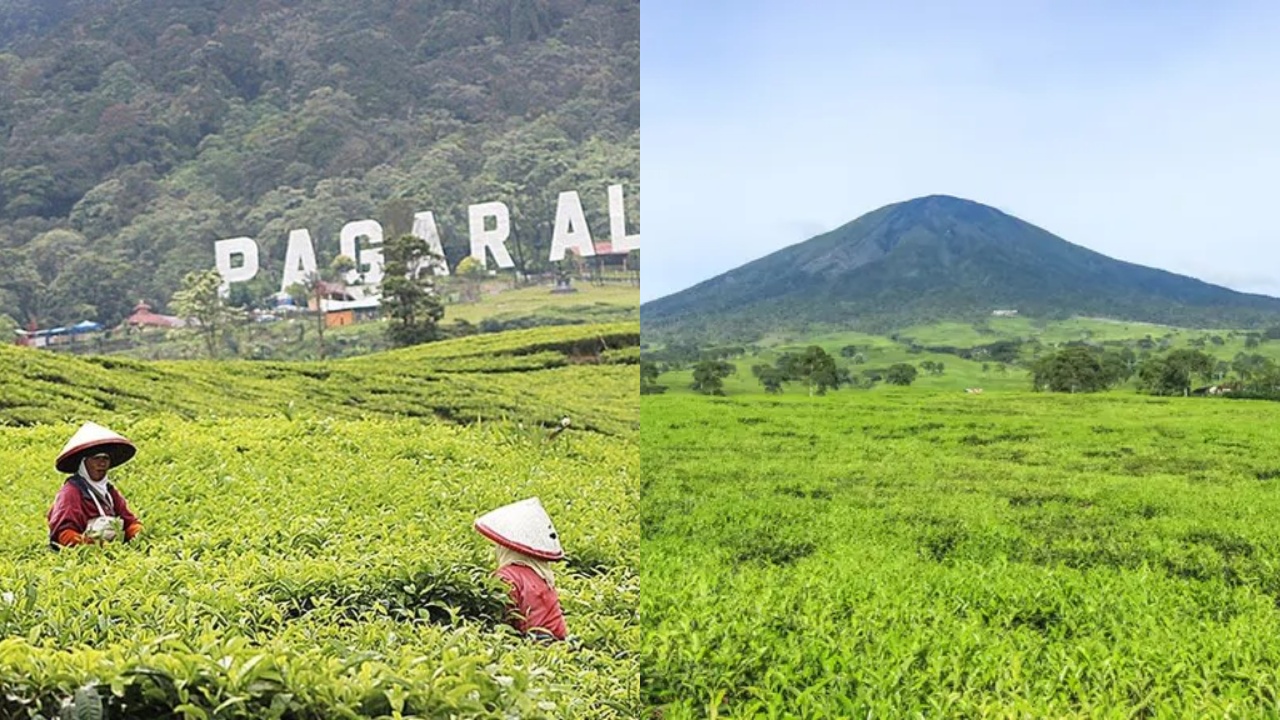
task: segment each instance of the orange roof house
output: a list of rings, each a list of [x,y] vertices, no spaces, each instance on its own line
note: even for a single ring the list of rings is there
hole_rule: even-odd
[[[175,316],[162,315],[153,312],[151,306],[141,300],[135,307],[132,314],[125,321],[127,325],[134,327],[163,327],[167,328],[182,327],[186,324],[183,320]]]

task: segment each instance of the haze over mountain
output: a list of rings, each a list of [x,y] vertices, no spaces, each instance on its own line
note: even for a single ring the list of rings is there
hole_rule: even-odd
[[[778,251],[682,291],[642,305],[641,314],[645,337],[751,340],[771,332],[840,327],[880,332],[921,322],[948,320],[979,320],[997,310],[1016,310],[1023,316],[1054,318],[1084,315],[1194,327],[1251,327],[1280,322],[1280,299],[1238,292],[1177,274],[1116,260],[1069,242],[1035,226],[980,203],[948,196],[935,195],[885,206],[832,231]]]

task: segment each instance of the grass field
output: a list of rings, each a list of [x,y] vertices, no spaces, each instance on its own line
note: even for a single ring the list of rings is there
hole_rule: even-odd
[[[915,388],[836,392],[825,397],[748,393],[712,399],[679,392],[643,398],[641,599],[643,702],[651,717],[941,718],[946,717],[1274,717],[1280,711],[1280,524],[1280,445],[1275,441],[1280,405],[1265,402],[1151,398],[1124,391],[1083,397],[1009,391],[978,396]]]
[[[582,280],[573,284],[577,292],[553,295],[547,287],[538,286],[485,294],[477,302],[449,304],[446,308],[446,320],[465,320],[477,325],[487,318],[500,321],[528,317],[553,317],[596,322],[626,320],[638,321],[639,315],[639,291],[637,286],[619,284],[595,286]]]
[[[637,324],[620,324],[535,329],[483,336],[327,363],[211,362],[157,363],[117,358],[82,358],[0,347],[0,462],[8,477],[0,544],[0,663],[5,669],[4,717],[51,717],[105,705],[113,717],[236,718],[631,718],[639,716]],[[492,579],[492,546],[470,528],[472,520],[496,506],[539,495],[556,524],[570,560],[557,566],[557,584],[572,642],[544,646],[516,636],[501,622],[504,588]],[[140,543],[49,552],[44,516],[63,478],[51,466],[59,449],[81,420],[99,421],[134,439],[138,458],[111,474],[146,527]],[[546,429],[568,414],[574,427],[549,442]]]

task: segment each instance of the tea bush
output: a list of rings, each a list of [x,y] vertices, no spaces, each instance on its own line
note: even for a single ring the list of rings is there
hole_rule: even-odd
[[[1279,406],[1269,403],[1227,403],[1108,394],[1090,397],[1007,393],[978,396],[897,390],[826,398],[653,396],[643,399],[642,698],[652,715],[666,718],[747,717],[1269,717],[1280,713],[1280,646],[1273,641],[1280,629],[1280,444],[1275,443]]]
[[[54,717],[104,709],[113,717],[255,718],[410,717],[435,718],[631,718],[639,714],[638,448],[634,365],[548,365],[545,348],[520,354],[529,344],[519,339],[475,355],[462,346],[442,360],[477,356],[475,369],[435,365],[404,350],[382,364],[377,356],[325,364],[167,363],[55,357],[34,351],[0,352],[5,408],[47,409],[55,421],[0,427],[0,464],[7,477],[0,538],[0,717]],[[533,494],[542,498],[562,537],[570,559],[557,567],[557,584],[573,642],[544,645],[521,638],[501,622],[505,590],[493,577],[493,546],[470,528],[475,516]],[[102,422],[137,442],[138,456],[110,474],[146,527],[135,543],[49,551],[44,516],[63,478],[52,467],[54,456],[83,418]],[[567,414],[573,428],[550,441],[544,428]],[[513,357],[534,360],[516,368]]]

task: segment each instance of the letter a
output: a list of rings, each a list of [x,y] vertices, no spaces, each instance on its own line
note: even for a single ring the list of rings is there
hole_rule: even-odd
[[[555,262],[564,259],[565,249],[573,249],[581,257],[591,257],[595,255],[594,247],[578,194],[575,190],[559,193],[549,260]]]
[[[305,285],[309,276],[316,272],[317,264],[313,244],[308,229],[296,229],[289,232],[284,269],[282,275],[281,293],[287,293],[290,286],[296,284]]]

